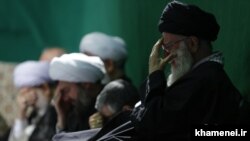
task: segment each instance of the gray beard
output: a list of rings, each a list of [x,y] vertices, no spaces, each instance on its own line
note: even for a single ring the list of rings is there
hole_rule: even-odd
[[[91,110],[93,105],[94,107],[93,103],[93,99],[89,96],[91,92],[88,90],[84,90],[84,89],[80,87],[79,89],[78,96],[75,106],[75,110],[79,112],[79,113],[89,111],[90,108]]]
[[[167,85],[168,87],[170,86],[180,78],[188,72],[191,68],[193,63],[193,59],[191,54],[188,49],[187,44],[186,46],[185,42],[181,42],[178,49],[176,50],[177,58],[173,59],[172,63],[171,64],[171,73],[168,77],[167,81]]]

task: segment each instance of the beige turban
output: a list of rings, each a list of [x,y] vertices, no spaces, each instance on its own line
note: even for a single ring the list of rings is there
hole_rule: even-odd
[[[90,82],[94,83],[102,79],[103,79],[105,73],[105,68],[103,63],[99,57],[92,56],[88,56],[81,53],[73,53],[69,54],[65,54],[60,57],[56,57],[51,61],[50,65],[50,69],[49,73],[52,79],[62,81],[73,82],[77,83],[78,82]]]

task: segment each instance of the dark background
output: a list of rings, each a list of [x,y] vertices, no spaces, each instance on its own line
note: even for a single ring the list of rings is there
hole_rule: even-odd
[[[19,62],[31,59],[38,59],[41,52],[46,46],[61,46],[69,52],[79,52],[79,44],[82,36],[89,32],[98,31],[104,32],[108,34],[121,36],[126,41],[129,54],[129,58],[126,67],[126,71],[136,86],[140,85],[147,75],[148,57],[152,47],[156,40],[161,36],[157,29],[157,25],[159,17],[168,0],[0,0],[0,61],[11,62]],[[196,5],[209,12],[214,13],[221,27],[217,41],[213,42],[214,50],[219,50],[224,53],[225,61],[225,69],[236,86],[244,96],[248,96],[250,92],[249,82],[250,76],[250,68],[249,64],[250,58],[250,41],[249,37],[250,33],[250,0],[183,0],[182,1]]]

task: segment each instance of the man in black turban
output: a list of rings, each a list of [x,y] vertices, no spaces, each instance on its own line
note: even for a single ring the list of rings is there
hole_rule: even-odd
[[[233,85],[223,68],[223,61],[222,53],[212,51],[212,46],[211,42],[216,40],[219,30],[219,26],[215,18],[212,14],[208,13],[193,5],[188,5],[177,1],[174,1],[167,4],[160,18],[159,29],[162,34],[162,38],[157,41],[153,48],[149,58],[149,75],[142,87],[141,92],[141,105],[135,108],[129,118],[117,127],[114,120],[105,126],[92,140],[103,140],[108,139],[119,140],[133,140],[142,141],[165,140],[181,141],[190,140],[192,136],[197,135],[193,129],[198,126],[208,125],[212,126],[231,125],[237,121],[239,109],[239,104],[241,97],[239,92]],[[168,62],[171,66],[171,72],[166,81],[164,69]],[[161,48],[164,53],[161,58],[160,53]],[[113,130],[110,131],[111,126]]]
[[[233,85],[229,79],[223,68],[223,61],[222,53],[212,51],[212,46],[211,42],[216,40],[219,30],[219,26],[214,16],[202,10],[197,6],[185,4],[177,1],[174,1],[167,4],[160,18],[159,30],[162,34],[162,38],[157,41],[152,50],[149,60],[149,75],[142,88],[141,99],[142,104],[139,109],[135,109],[132,115],[133,122],[135,127],[137,140],[190,140],[190,136],[195,136],[195,131],[190,129],[197,127],[194,125],[216,125],[235,124],[239,110],[238,108],[241,97],[238,91]],[[168,62],[171,66],[171,73],[165,80],[164,68]],[[161,57],[159,52],[161,49],[165,54]]]
[[[202,10],[198,7],[194,5],[188,5],[181,3],[177,1],[175,1],[168,4],[163,11],[163,12],[160,18],[159,25],[159,30],[161,33],[164,32],[168,32],[173,34],[177,34],[185,36],[196,36],[201,39],[204,39],[210,41],[215,41],[220,28],[214,16],[215,15],[213,15]]]

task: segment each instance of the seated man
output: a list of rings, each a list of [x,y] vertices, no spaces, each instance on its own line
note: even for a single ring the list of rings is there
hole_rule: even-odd
[[[94,107],[96,99],[96,97],[103,87],[101,83],[105,73],[105,69],[103,63],[99,57],[89,56],[79,53],[73,53],[69,54],[65,54],[60,57],[56,57],[51,61],[50,66],[50,75],[52,79],[59,81],[56,89],[55,96],[53,100],[54,106],[55,106],[58,118],[57,119],[57,132],[63,131],[68,132],[72,132],[76,131],[89,129],[88,120],[90,115],[96,112]]]
[[[99,111],[89,118],[90,127],[94,128],[101,127],[115,116],[121,112],[124,111],[131,111],[133,108],[135,104],[139,99],[139,95],[135,87],[134,87],[128,83],[128,82],[121,79],[117,79],[107,84],[98,96],[96,101],[95,108]]]
[[[104,126],[100,132],[90,140],[135,140],[139,141],[166,140],[182,140],[180,141],[190,140],[195,133],[191,129],[198,125],[200,126],[205,125],[234,125],[237,121],[239,110],[239,103],[241,98],[240,94],[230,80],[223,68],[222,53],[212,51],[212,41],[216,41],[219,30],[219,26],[215,18],[212,14],[208,13],[193,5],[189,5],[176,1],[168,3],[161,16],[159,24],[159,29],[162,34],[162,38],[155,44],[150,55],[149,62],[149,75],[142,88],[141,97],[141,105],[134,109],[129,119],[122,124],[110,130],[109,125]],[[166,81],[164,69],[168,62],[171,66],[171,73]],[[163,57],[160,56],[160,48],[164,53]]]
[[[18,93],[17,97],[18,109],[17,117],[9,135],[9,141],[49,141],[55,133],[56,113],[54,107],[50,103],[51,99],[53,96],[53,91],[55,84],[49,76],[49,62],[27,61],[20,64],[15,68],[14,73],[14,84],[17,89],[18,87]]]
[[[91,116],[90,119],[90,127],[95,128],[95,129],[81,131],[79,132],[67,133],[63,133],[57,134],[53,137],[53,141],[72,141],[81,140],[83,141],[88,139],[96,134],[100,129],[105,124],[114,117],[119,114],[123,111],[131,111],[131,110],[134,106],[134,105],[138,100],[139,96],[137,90],[127,82],[121,79],[116,80],[112,81],[106,85],[100,93],[97,98],[96,104],[95,106],[98,111],[98,112]],[[115,121],[119,122],[119,119]]]

